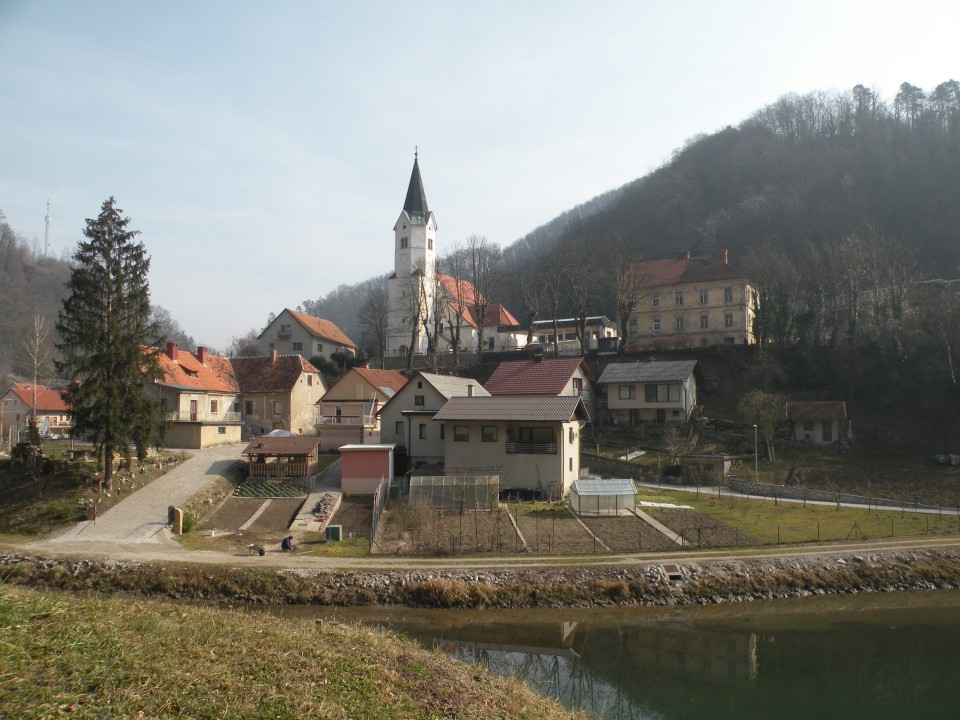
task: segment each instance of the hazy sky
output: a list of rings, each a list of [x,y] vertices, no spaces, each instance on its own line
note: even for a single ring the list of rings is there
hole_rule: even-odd
[[[438,250],[475,233],[506,245],[565,210],[655,169],[690,137],[737,123],[783,94],[867,86],[891,101],[904,80],[927,90],[960,73],[956,38],[960,9],[958,2],[682,2],[526,1],[504,2],[321,2],[0,0],[0,207],[10,225],[25,238],[43,243],[46,202],[51,201],[51,253],[72,253],[88,217],[95,217],[104,199],[113,194],[152,256],[151,294],[198,342],[223,350],[231,337],[264,325],[268,314],[393,268],[392,228],[402,206],[416,145],[428,200],[438,220]]]

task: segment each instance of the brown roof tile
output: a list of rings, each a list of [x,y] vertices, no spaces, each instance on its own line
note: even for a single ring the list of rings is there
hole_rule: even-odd
[[[323,339],[356,349],[356,345],[337,325],[330,321],[325,319],[287,309],[286,311],[314,336]]]
[[[309,455],[321,444],[321,438],[317,436],[270,437],[263,436],[254,438],[243,451],[242,455]]]
[[[63,390],[51,389],[37,383],[36,388],[37,403],[35,410],[39,412],[52,412],[65,413],[70,411],[62,396]],[[33,385],[28,383],[14,383],[10,389],[29,408],[33,409]]]
[[[585,421],[589,419],[581,398],[573,396],[547,396],[531,395],[519,396],[466,397],[454,397],[447,401],[434,417],[437,421],[496,421],[519,422],[570,422],[574,417]]]
[[[631,263],[629,271],[637,276],[645,287],[655,287],[723,280],[733,280],[743,278],[743,274],[730,266],[721,256],[662,259]]]
[[[821,401],[801,402],[787,401],[786,406],[786,418],[804,421],[845,419],[847,415],[844,401]]]
[[[269,355],[265,356],[239,357],[229,358],[241,392],[248,393],[270,393],[289,392],[295,385],[303,373],[319,374],[319,370],[299,355]],[[322,383],[322,379],[318,378],[318,382]]]
[[[205,362],[201,363],[197,354],[184,350],[175,349],[176,360],[172,359],[168,351],[155,350],[162,376],[161,384],[214,392],[234,393],[240,391],[229,358],[204,353]]]
[[[564,357],[562,358],[544,358],[540,361],[528,360],[501,362],[484,385],[487,391],[494,395],[526,395],[530,394],[557,395],[561,393],[582,364],[588,377],[592,376],[584,360],[579,357]]]

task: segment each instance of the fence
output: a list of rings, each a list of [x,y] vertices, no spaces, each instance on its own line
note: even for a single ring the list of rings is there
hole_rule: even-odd
[[[389,479],[383,478],[377,488],[374,495],[373,504],[371,528],[369,539],[369,549],[372,551],[375,542],[375,538],[381,518],[389,496]]]

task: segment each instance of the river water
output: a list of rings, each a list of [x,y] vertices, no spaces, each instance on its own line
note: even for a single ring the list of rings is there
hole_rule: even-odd
[[[387,627],[466,662],[483,664],[496,674],[511,675],[568,706],[611,719],[776,718],[782,720],[944,718],[960,718],[960,590],[824,597],[697,607],[645,608],[597,608],[570,610],[420,610],[405,608],[285,608],[282,614],[303,617],[333,617]]]

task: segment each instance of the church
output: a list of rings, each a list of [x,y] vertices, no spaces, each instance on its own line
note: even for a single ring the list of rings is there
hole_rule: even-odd
[[[434,213],[429,208],[416,153],[402,211],[394,226],[394,271],[388,280],[388,325],[386,354],[392,357],[451,352],[456,344],[460,353],[476,353],[482,336],[485,351],[515,350],[523,347],[526,341],[526,330],[504,306],[487,301],[476,289],[470,279],[437,272],[436,236],[438,227]]]

